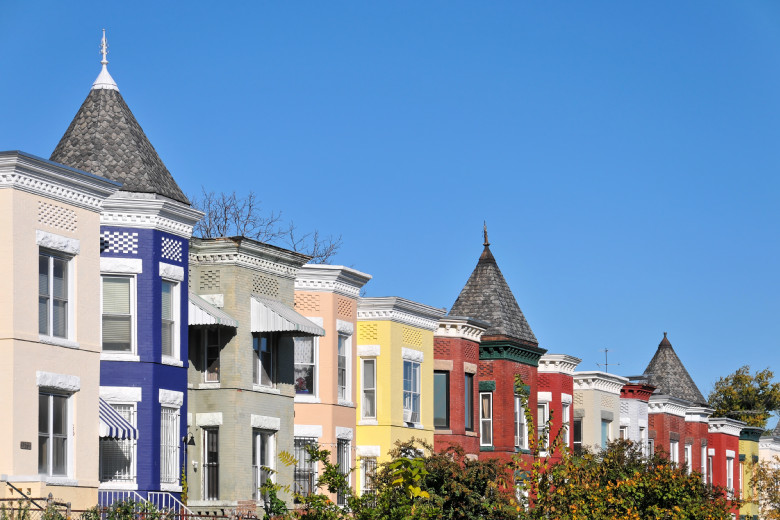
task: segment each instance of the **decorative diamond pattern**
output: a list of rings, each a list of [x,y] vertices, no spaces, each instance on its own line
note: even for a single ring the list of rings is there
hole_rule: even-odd
[[[169,259],[174,261],[181,262],[182,258],[182,243],[181,241],[163,237],[162,240],[162,258]]]
[[[100,237],[100,249],[101,253],[107,253],[138,254],[138,233],[102,231]]]

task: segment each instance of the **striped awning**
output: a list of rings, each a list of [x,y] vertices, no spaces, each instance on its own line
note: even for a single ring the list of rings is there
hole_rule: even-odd
[[[222,310],[212,305],[201,297],[193,293],[189,293],[188,320],[188,325],[219,325],[237,328],[239,323],[228,314]]]
[[[133,426],[104,400],[99,397],[99,428],[100,438],[131,439],[138,439],[138,434],[137,429]]]
[[[325,330],[291,308],[281,302],[255,296],[251,296],[251,332],[297,332],[319,336],[325,336]]]

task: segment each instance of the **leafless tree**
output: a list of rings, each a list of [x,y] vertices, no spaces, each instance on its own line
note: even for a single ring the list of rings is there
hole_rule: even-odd
[[[230,193],[209,191],[203,188],[200,196],[189,196],[192,206],[204,212],[204,217],[195,225],[194,234],[203,238],[211,238],[233,236],[241,236],[260,241],[288,247],[292,250],[312,257],[311,263],[325,264],[336,255],[342,244],[342,235],[322,237],[318,231],[300,234],[292,221],[286,226],[281,217],[281,212],[266,212],[252,190],[244,196],[237,195],[235,191]]]

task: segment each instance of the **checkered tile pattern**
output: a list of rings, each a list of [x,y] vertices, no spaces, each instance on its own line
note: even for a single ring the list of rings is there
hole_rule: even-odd
[[[162,237],[162,258],[173,260],[181,263],[182,257],[182,242],[180,241]]]
[[[100,249],[101,253],[111,253],[138,254],[138,233],[103,231],[100,237]]]

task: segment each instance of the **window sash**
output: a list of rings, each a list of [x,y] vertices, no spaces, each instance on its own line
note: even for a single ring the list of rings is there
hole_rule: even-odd
[[[338,336],[337,371],[338,399],[347,400],[349,399],[347,389],[347,348],[346,350],[347,337],[340,334]]]
[[[178,484],[180,468],[179,465],[179,408],[161,407],[161,451],[160,478],[162,483],[174,484]]]
[[[39,252],[39,303],[38,307],[39,325],[39,334],[67,339],[69,332],[69,278],[68,274],[69,264],[68,259],[45,252]]]
[[[449,371],[434,371],[434,428],[441,429],[449,429],[450,424],[449,403],[450,399],[449,390]]]
[[[350,454],[350,442],[346,439],[337,439],[337,464],[339,473],[342,475],[348,476],[350,472],[351,459]],[[346,505],[346,494],[339,492],[337,495],[337,503],[340,507]]]
[[[109,351],[132,352],[133,343],[133,277],[101,275],[102,291],[102,350]]]
[[[486,446],[490,446],[493,444],[492,435],[493,431],[492,424],[492,393],[486,392],[488,393],[480,393],[480,445]]]
[[[409,413],[410,419],[406,422],[416,423],[420,423],[420,364],[415,362],[404,360],[404,388],[403,401],[404,411]]]
[[[258,500],[260,496],[259,488],[267,482],[271,477],[271,466],[273,458],[270,452],[272,441],[273,433],[268,431],[260,430],[253,430],[252,455],[252,466],[254,479],[253,494],[253,499]]]
[[[178,316],[177,308],[178,310],[177,284],[175,283],[163,280],[161,286],[161,332],[162,356],[178,357],[175,351],[177,337],[175,327]]]
[[[39,437],[38,470],[40,474],[55,476],[66,476],[68,471],[68,432],[69,428],[68,403],[68,397],[59,394],[39,393]]]
[[[317,438],[299,437],[294,437],[294,457],[297,462],[294,468],[294,492],[303,495],[309,495],[314,491],[316,478],[316,463],[312,461],[305,447],[311,444],[316,444]]]
[[[315,383],[316,365],[316,354],[315,341],[313,337],[294,337],[294,366],[295,390],[296,394],[309,395],[315,395],[316,391]]]
[[[521,396],[515,395],[514,400],[514,415],[515,437],[515,447],[521,449],[527,449],[526,440],[527,427],[526,424],[525,411],[522,405],[522,400]]]
[[[466,373],[464,379],[464,405],[465,431],[474,431],[474,375]]]
[[[136,482],[136,465],[137,441],[133,439],[117,439],[101,438],[99,448],[100,482]],[[111,407],[134,427],[137,425],[135,404],[118,404],[110,403]]]
[[[219,429],[209,427],[204,429],[204,455],[203,459],[204,473],[204,477],[203,500],[219,500]]]
[[[275,349],[276,343],[273,334],[260,334],[253,336],[253,349],[254,353],[253,368],[253,378],[254,384],[269,387],[274,387],[275,377],[274,363],[275,361]]]
[[[363,396],[361,409],[363,418],[376,419],[376,360],[372,359],[367,359],[363,361],[362,375],[363,377]]]
[[[221,348],[219,328],[210,328],[203,334],[204,340],[204,355],[205,365],[204,380],[207,382],[220,382],[220,352]]]
[[[374,478],[376,473],[377,463],[377,459],[373,457],[363,457],[361,460],[361,468],[362,478],[361,495],[375,495],[376,489],[374,482]]]
[[[543,442],[540,446],[540,448],[545,449],[549,446],[549,436],[546,427],[549,416],[548,407],[548,403],[541,403],[537,405],[537,431],[538,441]]]

